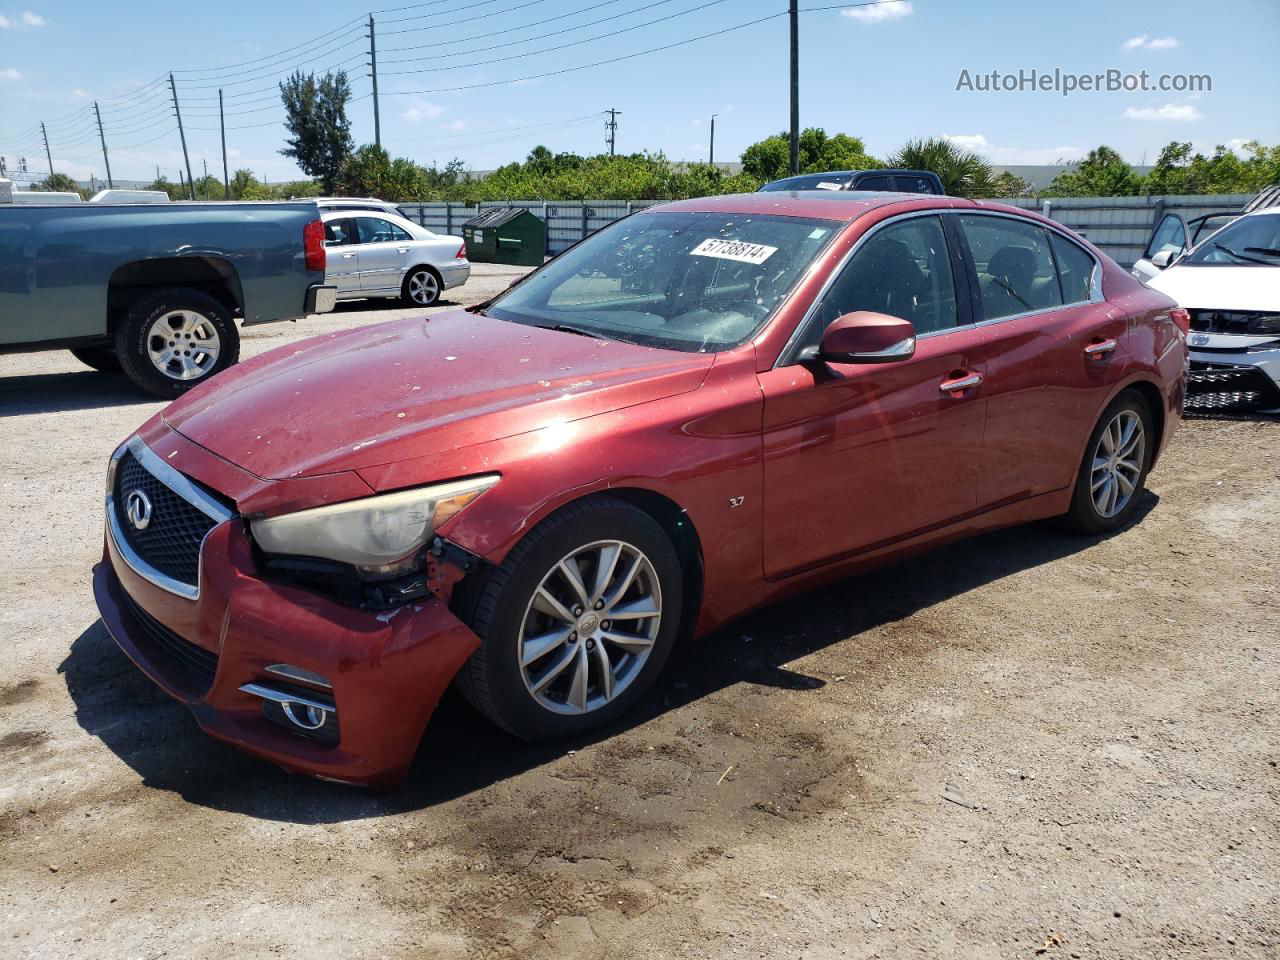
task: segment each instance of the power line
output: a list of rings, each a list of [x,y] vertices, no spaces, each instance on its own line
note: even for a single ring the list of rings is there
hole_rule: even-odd
[[[568,42],[563,44],[487,60],[471,61],[467,66],[486,66],[540,55],[612,38],[632,31],[683,17],[725,2],[727,0],[710,0],[698,6],[605,33]],[[389,75],[399,75],[435,72],[454,71],[459,68],[455,65],[442,66],[395,71],[384,71]],[[516,41],[499,46],[509,46],[523,41]],[[460,54],[447,54],[451,56]]]
[[[499,36],[543,25],[621,2],[623,0],[601,0],[601,2],[537,21],[521,24],[501,30],[448,40],[432,39],[432,48]],[[385,53],[402,52],[413,52],[422,49],[421,45],[384,49]],[[410,58],[403,58],[398,62],[411,62],[424,59],[434,59],[429,56]],[[413,29],[421,30],[430,29],[425,27]],[[662,2],[672,2],[672,0],[662,0]]]

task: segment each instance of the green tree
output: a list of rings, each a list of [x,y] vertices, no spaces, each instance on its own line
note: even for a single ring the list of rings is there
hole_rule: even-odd
[[[1212,154],[1193,153],[1191,143],[1174,141],[1164,147],[1153,168],[1143,180],[1143,190],[1151,195],[1192,194],[1251,193],[1280,181],[1280,147],[1267,147],[1254,140],[1242,146],[1243,158],[1224,145],[1217,146]]]
[[[971,197],[993,196],[996,188],[990,164],[976,153],[964,150],[946,138],[936,137],[909,140],[885,161],[889,167],[930,171],[938,175],[948,195]]]
[[[165,176],[161,175],[144,189],[154,191],[161,191],[166,193],[171,200],[184,200],[188,198],[185,186],[169,181]]]
[[[36,191],[59,192],[75,192],[85,197],[87,191],[81,189],[77,182],[67,174],[57,173],[52,173],[47,177],[32,186],[32,190]]]
[[[320,180],[325,193],[331,193],[353,146],[346,106],[352,94],[345,71],[327,73],[317,81],[314,73],[306,74],[298,71],[279,85],[287,116],[285,124],[291,134],[281,154],[294,160],[305,173]]]
[[[1104,145],[1091,150],[1083,160],[1055,178],[1042,194],[1052,197],[1088,196],[1131,196],[1141,194],[1143,187],[1142,177],[1113,149]]]
[[[851,169],[876,168],[880,163],[865,152],[863,140],[843,133],[828,136],[823,128],[806,128],[800,135],[799,148],[800,172],[807,173]],[[783,178],[789,175],[790,139],[788,134],[780,133],[748,146],[744,151],[741,158],[744,173],[762,183]]]
[[[1030,182],[1006,170],[997,176],[993,182],[993,188],[990,196],[1001,198],[1029,197],[1034,195],[1034,187]]]

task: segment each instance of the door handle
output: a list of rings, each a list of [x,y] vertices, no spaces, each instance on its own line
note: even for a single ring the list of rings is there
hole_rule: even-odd
[[[983,377],[979,374],[975,373],[962,377],[943,381],[939,386],[940,392],[944,394],[954,394],[962,391],[980,386],[983,382]]]
[[[397,252],[403,254],[409,252],[410,248],[406,246],[407,247],[401,247],[397,248]]]
[[[1101,358],[1117,349],[1118,343],[1114,338],[1109,338],[1104,340],[1092,343],[1084,348],[1085,355],[1094,358]]]
[[[342,255],[342,259],[351,259],[357,256],[353,253],[346,253]]]

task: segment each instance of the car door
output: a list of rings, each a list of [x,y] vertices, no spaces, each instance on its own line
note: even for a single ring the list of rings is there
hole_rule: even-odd
[[[768,578],[781,577],[946,524],[973,510],[975,469],[986,413],[980,373],[969,354],[975,331],[969,322],[969,298],[956,288],[965,282],[936,213],[897,218],[871,229],[821,295],[776,367],[759,376],[764,398],[764,564]],[[861,309],[901,316],[916,325],[915,355],[905,361],[862,365],[796,360],[800,348],[819,342],[823,330],[838,316]]]
[[[1158,274],[1164,268],[1155,264],[1153,260],[1157,255],[1167,252],[1169,259],[1175,259],[1188,249],[1190,234],[1186,222],[1180,215],[1173,213],[1166,213],[1152,232],[1142,257],[1134,264],[1131,273],[1134,277],[1145,282]]]
[[[1025,218],[994,214],[952,213],[971,273],[970,286],[977,294],[975,308],[981,315],[981,340],[973,346],[973,357],[985,370],[987,418],[976,487],[979,510],[1064,488],[1071,483],[1099,406],[1124,367],[1126,319],[1101,297],[1100,266],[1091,253],[1062,234]]]
[[[360,289],[359,268],[359,257],[354,224],[350,218],[333,218],[324,220],[326,255],[326,281],[337,287],[339,297],[357,295]]]
[[[404,269],[411,265],[406,261],[412,248],[413,238],[402,228],[382,217],[363,215],[355,218],[359,245],[360,269],[360,286],[362,291],[369,294],[386,293],[399,293]]]

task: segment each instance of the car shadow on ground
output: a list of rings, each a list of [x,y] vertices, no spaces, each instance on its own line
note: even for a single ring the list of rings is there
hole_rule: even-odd
[[[65,373],[36,374],[0,377],[0,418],[15,416],[146,404],[160,401],[135,386],[121,373],[85,370]]]
[[[379,310],[430,309],[460,307],[461,303],[442,296],[437,302],[429,307],[423,307],[416,304],[408,304],[398,299],[376,298],[357,300],[339,300],[331,314],[338,314]]]
[[[776,604],[688,645],[675,656],[659,684],[642,705],[615,724],[578,739],[551,744],[530,744],[505,734],[482,719],[453,691],[447,694],[432,719],[409,775],[398,791],[383,794],[290,775],[203,735],[186,709],[166,697],[123,656],[98,620],[77,638],[60,667],[80,725],[138,773],[148,787],[176,792],[189,802],[262,819],[314,824],[383,816],[433,806],[515,776],[739,683],[817,692],[827,681],[788,669],[785,664],[880,625],[895,622],[962,593],[1090,548],[1099,540],[1070,533],[1044,522],[984,535]],[[1147,491],[1130,525],[1140,521],[1159,501]]]

